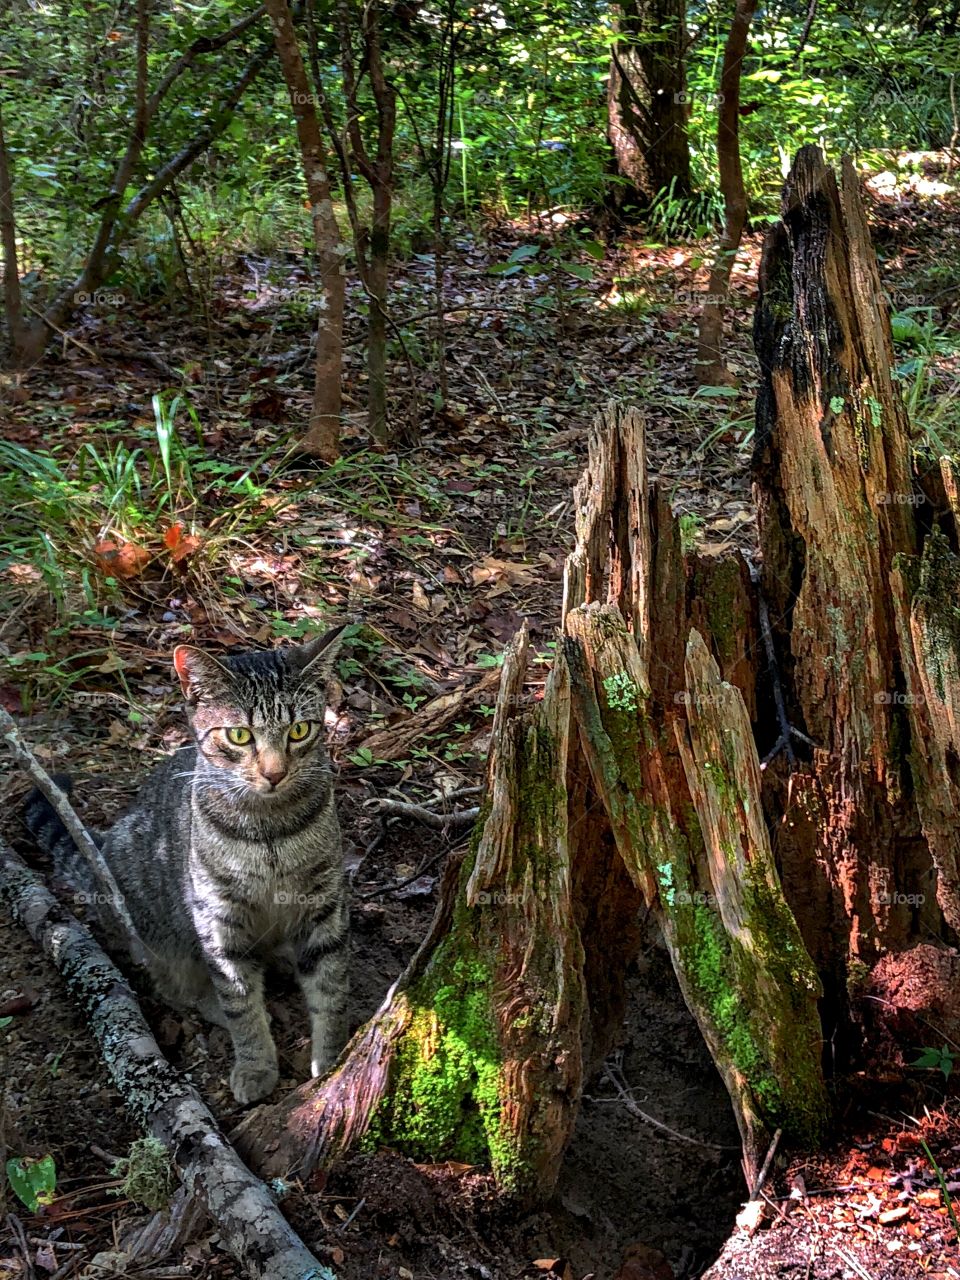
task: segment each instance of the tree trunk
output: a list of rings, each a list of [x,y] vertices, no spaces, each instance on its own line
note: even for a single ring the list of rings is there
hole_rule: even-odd
[[[608,115],[608,136],[613,152],[618,180],[612,191],[612,204],[620,212],[626,204],[645,207],[663,190],[681,198],[690,194],[690,159],[687,132],[686,57],[688,41],[686,29],[686,0],[621,0],[611,55],[607,97]]]
[[[287,0],[265,0],[265,8],[269,17],[296,125],[306,186],[311,209],[315,246],[321,279],[320,306],[313,401],[308,429],[301,442],[302,450],[329,463],[339,456],[343,330],[345,300],[344,249],[334,214],[326,159],[316,107],[298,44]]]
[[[697,374],[700,385],[722,385],[735,381],[723,363],[721,347],[724,315],[732,270],[746,221],[747,205],[739,146],[739,118],[741,69],[746,53],[749,31],[758,0],[737,0],[725,48],[720,85],[717,146],[720,187],[724,202],[724,223],[702,310],[698,343]]]
[[[375,3],[363,5],[361,17],[361,31],[363,43],[363,65],[368,73],[376,107],[377,131],[375,156],[371,159],[360,127],[361,107],[357,97],[359,77],[355,71],[353,53],[353,26],[350,0],[341,0],[338,9],[343,87],[347,114],[346,133],[352,155],[343,158],[353,161],[369,185],[373,196],[373,207],[368,258],[361,242],[359,223],[355,227],[358,258],[363,259],[363,279],[369,303],[367,363],[368,375],[368,427],[372,438],[383,447],[389,443],[386,376],[387,312],[391,221],[394,183],[393,154],[396,113],[396,91],[385,73],[382,58],[379,6]],[[350,182],[350,174],[346,172],[345,184]]]
[[[757,410],[755,470],[763,564],[762,582],[784,686],[787,716],[813,746],[802,745],[794,766],[781,755],[765,775],[765,802],[777,825],[777,850],[787,895],[826,986],[825,1031],[842,1057],[858,1050],[850,1024],[850,994],[882,952],[903,950],[923,936],[944,936],[943,914],[955,927],[958,916],[957,780],[951,723],[955,645],[951,628],[957,527],[941,485],[942,530],[937,529],[912,470],[907,417],[891,374],[894,363],[887,312],[853,165],[845,160],[840,187],[815,147],[804,147],[784,186],[782,222],[769,233],[762,259],[755,339],[763,374]]]
[[[25,324],[20,286],[14,205],[14,186],[12,160],[7,149],[2,119],[0,114],[0,243],[3,253],[4,312],[10,349],[16,366],[21,367],[36,358],[36,354],[28,349],[28,328]]]

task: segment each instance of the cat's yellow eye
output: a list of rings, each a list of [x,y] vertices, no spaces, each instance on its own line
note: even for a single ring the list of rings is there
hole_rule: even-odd
[[[226,734],[228,741],[237,746],[243,746],[247,745],[252,741],[253,735],[250,729],[246,727],[232,727],[226,729]]]
[[[291,741],[296,742],[300,742],[306,739],[309,735],[311,727],[309,722],[303,721],[299,721],[291,725],[288,736]]]

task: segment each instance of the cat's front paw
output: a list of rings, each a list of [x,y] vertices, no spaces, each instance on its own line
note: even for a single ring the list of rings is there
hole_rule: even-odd
[[[278,1072],[276,1064],[269,1064],[256,1066],[248,1064],[236,1064],[231,1071],[230,1086],[234,1097],[239,1104],[246,1104],[258,1101],[268,1095],[276,1086],[278,1079]]]

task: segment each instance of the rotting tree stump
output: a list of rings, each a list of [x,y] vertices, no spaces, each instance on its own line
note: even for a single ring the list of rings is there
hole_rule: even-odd
[[[623,1017],[625,969],[639,947],[638,910],[645,903],[662,932],[682,992],[727,1087],[741,1132],[745,1178],[752,1187],[771,1136],[808,1149],[821,1138],[831,1118],[822,1066],[855,1049],[857,984],[881,952],[954,935],[960,921],[960,496],[952,462],[924,466],[910,442],[907,420],[894,382],[888,320],[854,170],[845,162],[840,185],[813,148],[804,148],[784,186],[783,216],[764,247],[755,337],[763,370],[754,461],[763,565],[758,573],[739,553],[720,559],[681,554],[679,527],[662,492],[647,482],[642,421],[636,412],[611,405],[593,425],[587,467],[575,491],[576,541],[565,571],[562,640],[541,704],[524,700],[525,631],[507,653],[492,734],[486,799],[470,850],[446,871],[431,932],[375,1017],[355,1036],[332,1075],[248,1116],[238,1136],[249,1159],[271,1175],[305,1177],[356,1143],[388,1145],[423,1159],[457,1159],[489,1165],[503,1188],[530,1202],[551,1193],[575,1119],[583,1080],[611,1047]]]
[[[761,581],[780,667],[788,719],[813,745],[795,739],[799,760],[782,756],[765,775],[765,800],[785,889],[826,988],[825,1032],[846,1059],[857,1049],[849,1003],[866,971],[884,951],[906,949],[923,934],[944,937],[944,919],[956,929],[960,920],[956,719],[956,509],[951,467],[940,470],[914,455],[906,413],[896,384],[888,312],[869,236],[857,175],[848,158],[838,181],[815,147],[802,148],[784,187],[781,222],[769,233],[762,257],[755,337],[762,378],[757,410],[755,473],[762,558]]]
[[[304,1178],[354,1144],[388,1146],[428,1160],[455,1159],[491,1166],[501,1187],[529,1203],[552,1190],[576,1117],[583,1075],[607,1053],[622,1023],[626,965],[639,948],[638,910],[644,901],[659,920],[681,985],[731,1094],[743,1138],[746,1177],[752,1183],[775,1128],[806,1144],[817,1138],[827,1117],[816,1012],[817,980],[780,890],[760,816],[758,763],[747,708],[756,698],[750,654],[758,636],[748,568],[739,556],[723,562],[681,555],[678,525],[661,494],[647,485],[640,415],[611,406],[598,419],[590,440],[590,463],[577,491],[578,537],[564,580],[565,638],[539,704],[525,698],[526,633],[507,652],[493,726],[487,793],[471,850],[445,877],[431,933],[374,1018],[357,1034],[330,1078],[308,1083],[280,1104],[253,1112],[234,1136],[240,1150],[267,1175]],[[717,734],[731,754],[715,761]],[[705,781],[693,789],[687,779],[701,771]],[[743,693],[722,677],[740,677]]]

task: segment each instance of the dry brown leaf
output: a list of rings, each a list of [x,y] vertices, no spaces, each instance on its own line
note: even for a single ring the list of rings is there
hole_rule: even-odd
[[[495,583],[497,589],[492,594],[497,594],[514,586],[526,586],[534,580],[534,570],[532,566],[515,562],[501,560],[491,556],[487,556],[470,570],[474,586],[480,586],[489,583]]]
[[[143,547],[133,542],[122,540],[118,541],[106,539],[98,541],[93,549],[97,568],[106,575],[123,578],[131,578],[139,576],[151,558],[150,553]]]

